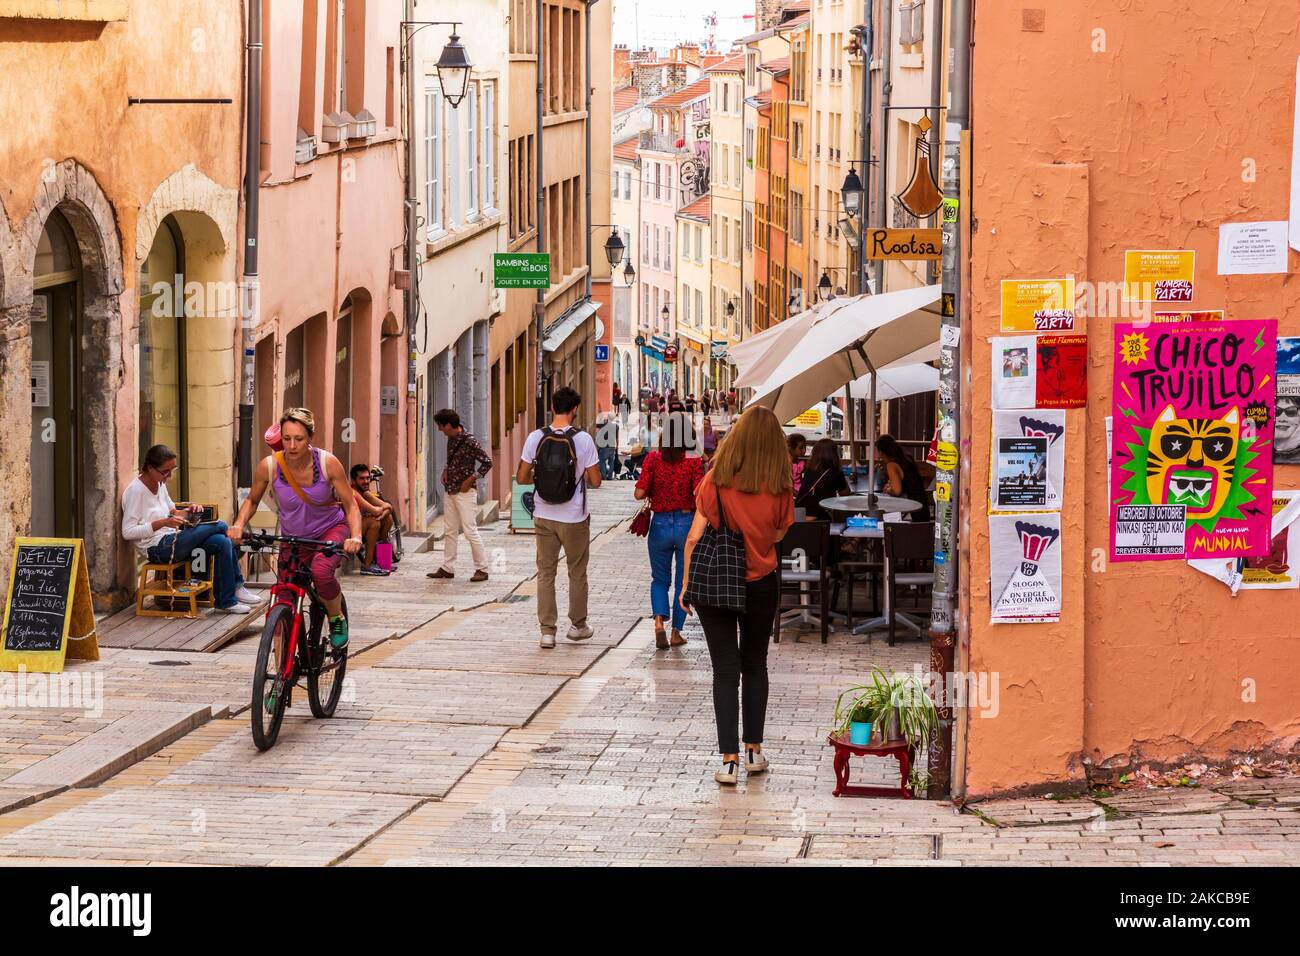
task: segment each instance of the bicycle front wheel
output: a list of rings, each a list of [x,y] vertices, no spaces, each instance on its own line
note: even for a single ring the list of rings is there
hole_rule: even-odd
[[[347,645],[340,649],[333,647],[328,635],[327,620],[328,616],[323,606],[314,602],[311,610],[312,620],[306,650],[309,662],[308,673],[308,698],[311,711],[315,718],[328,718],[333,716],[341,696],[347,665]],[[344,618],[348,617],[346,598],[344,596],[342,607]]]
[[[251,725],[253,741],[260,751],[269,750],[276,742],[287,704],[289,689],[277,664],[277,659],[282,661],[284,652],[288,648],[294,617],[291,607],[280,604],[271,608],[264,625],[256,659],[252,690],[251,711]]]

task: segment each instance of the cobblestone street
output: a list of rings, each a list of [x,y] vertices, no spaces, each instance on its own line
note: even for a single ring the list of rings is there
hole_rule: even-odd
[[[622,530],[634,509],[629,484],[616,482],[593,494],[592,642],[537,648],[531,536],[508,534],[504,521],[485,531],[494,573],[487,584],[429,581],[439,553],[410,555],[391,579],[349,578],[346,586],[357,627],[349,684],[335,720],[313,721],[300,692],[275,748],[259,754],[250,740],[246,707],[255,640],[249,635],[214,653],[105,649],[102,662],[68,667],[104,675],[104,712],[25,708],[0,711],[0,859],[7,863],[70,862],[247,865],[878,863],[1176,864],[1300,862],[1300,784],[1286,779],[1240,781],[1204,788],[1122,792],[1110,797],[985,802],[959,813],[945,802],[834,798],[831,754],[823,739],[836,693],[877,664],[907,670],[927,657],[921,642],[794,641],[792,631],[771,652],[772,685],[767,741],[772,771],[727,793],[711,780],[716,761],[708,656],[697,624],[689,622],[685,648],[655,652],[649,619],[645,542]]]

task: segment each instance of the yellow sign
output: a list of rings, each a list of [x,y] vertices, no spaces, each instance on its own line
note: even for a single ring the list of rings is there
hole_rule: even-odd
[[[940,471],[950,472],[955,470],[959,459],[957,448],[950,442],[938,442],[936,453],[936,468]]]
[[[866,236],[866,259],[871,260],[942,260],[942,229],[881,229],[869,229]]]
[[[48,673],[62,673],[65,658],[99,660],[88,572],[81,539],[18,538],[15,543],[10,580],[6,598],[3,626],[0,630],[0,670]]]
[[[1004,280],[1000,282],[1001,300],[1001,332],[1072,331],[1075,327],[1075,291],[1073,278],[1057,279]]]
[[[1132,302],[1150,302],[1175,303],[1192,301],[1195,272],[1195,250],[1127,250],[1125,254],[1124,281],[1125,298]]]
[[[946,502],[951,500],[951,483],[944,481],[935,483],[935,497],[936,501],[942,501]]]
[[[787,427],[796,427],[812,429],[820,428],[822,421],[822,414],[820,410],[816,409],[811,409],[802,413],[787,423]]]

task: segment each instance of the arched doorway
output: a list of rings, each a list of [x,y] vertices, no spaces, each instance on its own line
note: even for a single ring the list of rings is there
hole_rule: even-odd
[[[175,217],[168,215],[159,227],[147,258],[142,261],[139,280],[139,359],[138,363],[139,461],[143,461],[145,451],[157,443],[167,445],[179,454],[180,467],[170,489],[174,500],[189,500],[189,473],[185,320],[185,277],[184,244]]]
[[[83,321],[81,303],[82,263],[72,228],[62,213],[54,209],[47,218],[37,246],[33,275],[33,296],[31,318],[31,362],[32,402],[30,479],[32,491],[31,532],[34,536],[82,537],[85,531],[84,452],[80,445],[86,435],[81,383]]]

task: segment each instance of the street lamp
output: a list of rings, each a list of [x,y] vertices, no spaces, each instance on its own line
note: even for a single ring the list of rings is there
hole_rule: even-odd
[[[472,65],[456,31],[461,23],[457,21],[402,21],[402,27],[407,29],[405,44],[409,42],[414,35],[429,26],[452,26],[452,32],[435,66],[438,74],[444,97],[453,109],[458,108],[467,93]]]
[[[455,31],[458,24],[453,24],[453,31],[436,64],[436,68],[444,95],[451,106],[456,109],[466,95],[472,66],[465,49]]]
[[[725,307],[725,314],[728,319],[733,319],[736,311],[735,300],[727,300]]]
[[[832,296],[832,284],[828,272],[824,271],[822,276],[818,282],[817,287],[818,296],[821,301],[828,301]]]
[[[630,287],[634,283],[636,274],[630,257],[626,261],[625,267],[623,271],[623,275],[626,285]]]
[[[604,245],[605,252],[611,269],[616,267],[622,261],[625,249],[625,245],[618,233],[617,229],[613,229],[608,239]]]
[[[851,166],[841,188],[843,205],[849,216],[856,217],[862,207],[864,187],[855,169]]]

